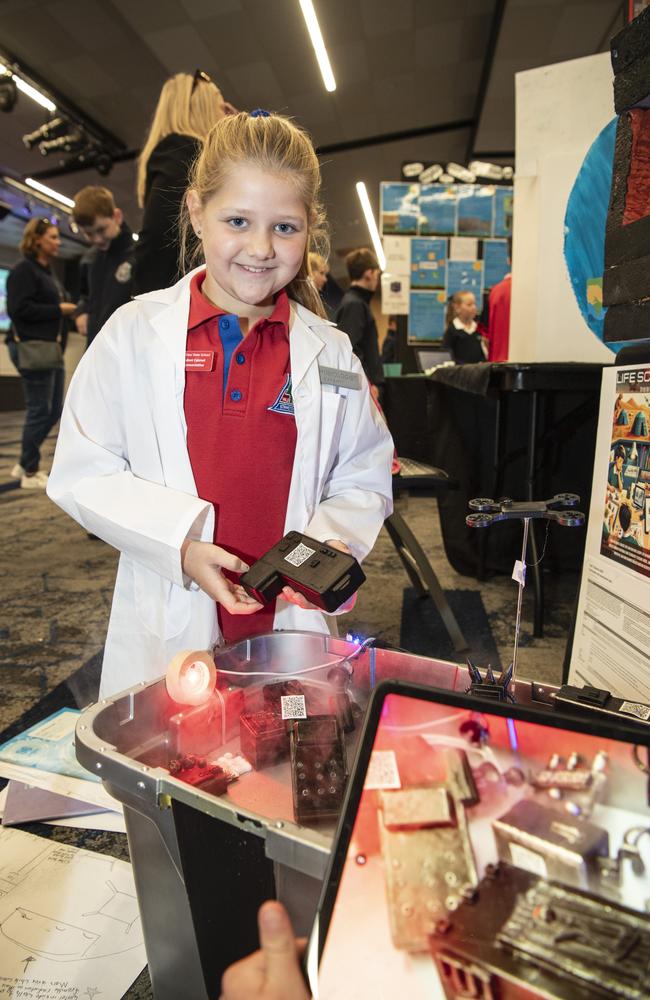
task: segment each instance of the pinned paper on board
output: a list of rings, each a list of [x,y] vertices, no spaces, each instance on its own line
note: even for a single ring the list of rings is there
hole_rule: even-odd
[[[418,238],[411,241],[411,266],[410,283],[412,288],[435,289],[444,289],[446,282],[447,241],[443,239]]]

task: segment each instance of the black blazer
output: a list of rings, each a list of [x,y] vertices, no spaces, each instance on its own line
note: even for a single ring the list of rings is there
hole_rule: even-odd
[[[55,341],[60,332],[63,336],[67,325],[63,322],[60,304],[65,298],[64,290],[49,267],[44,267],[32,257],[25,257],[12,268],[7,280],[7,311],[18,337],[22,340],[42,340]],[[12,333],[6,339],[13,339]]]
[[[375,385],[380,386],[384,384],[383,368],[379,357],[378,338],[376,324],[369,304],[373,293],[359,286],[351,285],[342,298],[335,316],[336,326],[349,336],[353,350],[359,359],[370,382]]]
[[[187,189],[190,169],[201,148],[199,140],[188,135],[169,134],[154,148],[147,165],[143,221],[134,255],[133,294],[140,294],[157,289],[168,287],[175,283],[179,276],[179,217],[183,195]]]
[[[454,362],[458,364],[478,363],[487,361],[482,347],[480,326],[470,335],[464,330],[458,330],[452,322],[447,328],[444,336],[443,343],[450,351]]]

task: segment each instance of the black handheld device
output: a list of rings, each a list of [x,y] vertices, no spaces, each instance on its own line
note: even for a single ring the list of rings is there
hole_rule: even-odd
[[[354,557],[296,531],[291,531],[251,566],[249,570],[240,577],[240,582],[248,594],[264,604],[271,602],[280,594],[283,587],[288,586],[301,593],[312,603],[327,612],[333,612],[352,596],[366,579],[361,567]]]

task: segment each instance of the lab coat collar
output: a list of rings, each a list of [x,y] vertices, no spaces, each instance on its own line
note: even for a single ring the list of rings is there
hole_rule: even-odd
[[[327,320],[322,320],[313,313],[296,303],[292,301],[290,331],[290,346],[292,390],[298,387],[303,381],[308,370],[325,346],[325,342],[319,337],[317,332],[318,326],[332,325]]]
[[[137,300],[159,304],[164,307],[151,316],[150,322],[172,355],[176,370],[177,392],[182,390],[184,384],[185,352],[190,301],[190,283],[193,276],[204,268],[195,268],[173,286],[137,296]],[[334,326],[331,322],[318,316],[298,303],[291,302],[290,342],[292,386],[297,387],[303,380],[311,365],[326,345],[318,335],[318,328]]]

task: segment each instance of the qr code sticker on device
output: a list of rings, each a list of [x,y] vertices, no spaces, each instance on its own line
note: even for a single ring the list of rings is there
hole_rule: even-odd
[[[315,550],[301,543],[285,556],[285,560],[295,567],[299,567],[313,555],[315,554]]]
[[[281,715],[283,720],[292,719],[307,719],[305,695],[288,695],[286,696],[281,696]]]
[[[619,710],[620,712],[634,716],[644,721],[648,721],[650,718],[650,707],[642,704],[635,703],[624,701],[621,705]]]

